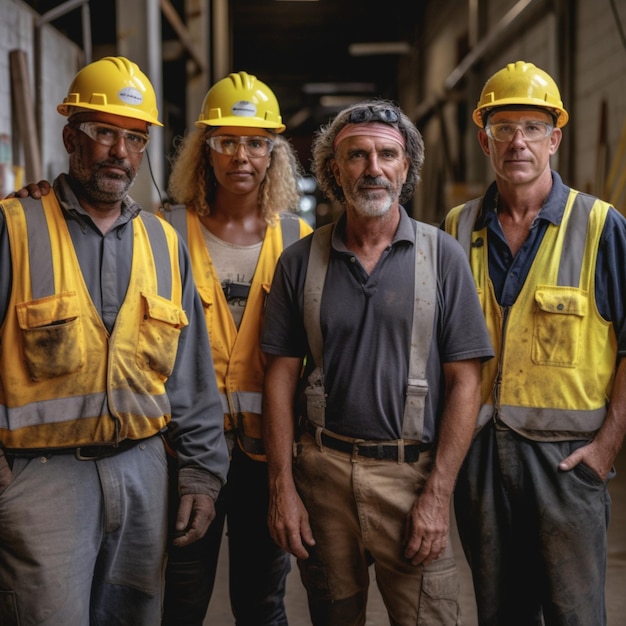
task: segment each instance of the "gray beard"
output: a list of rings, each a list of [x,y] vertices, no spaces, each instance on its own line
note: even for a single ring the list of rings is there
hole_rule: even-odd
[[[101,175],[98,170],[85,171],[81,169],[73,172],[73,177],[82,188],[86,196],[93,201],[109,204],[120,202],[127,196],[130,188],[135,180],[135,176],[129,179],[128,177],[114,177]]]
[[[394,202],[389,194],[383,198],[377,197],[370,197],[368,193],[362,192],[349,199],[356,213],[364,217],[381,217],[387,214]]]

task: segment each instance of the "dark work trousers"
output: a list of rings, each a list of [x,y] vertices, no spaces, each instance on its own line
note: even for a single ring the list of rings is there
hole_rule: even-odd
[[[607,554],[607,532],[611,504],[606,482],[587,466],[580,464],[567,473],[558,469],[558,462],[586,443],[584,441],[538,442],[526,439],[507,429],[498,429],[492,422],[482,429],[472,444],[460,473],[455,493],[455,511],[460,538],[472,571],[480,626],[602,626],[606,624],[605,589]]]
[[[274,543],[269,533],[267,522],[268,504],[268,484],[267,463],[252,460],[235,445],[226,484],[216,502],[216,516],[204,538],[184,548],[176,548],[171,545],[171,532],[174,527],[178,502],[174,458],[170,475],[170,537],[166,572],[163,626],[202,626],[213,590],[223,529],[226,522],[229,556],[229,587],[231,607],[237,626],[287,626],[287,619],[284,606],[286,579],[290,569],[290,556]]]

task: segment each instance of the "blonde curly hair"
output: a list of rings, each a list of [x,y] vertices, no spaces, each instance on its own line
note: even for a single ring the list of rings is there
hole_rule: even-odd
[[[210,215],[210,206],[215,196],[216,179],[208,157],[208,149],[205,142],[215,128],[209,130],[197,128],[184,137],[179,139],[168,184],[168,192],[172,200],[178,204],[183,204],[202,215]],[[259,207],[266,222],[271,225],[277,220],[279,213],[297,210],[301,195],[298,185],[298,179],[303,175],[301,165],[289,141],[277,134],[273,139],[274,143],[269,167],[259,189],[258,200]]]

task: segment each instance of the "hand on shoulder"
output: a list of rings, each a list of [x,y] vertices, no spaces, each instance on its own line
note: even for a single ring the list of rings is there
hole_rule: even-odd
[[[37,183],[31,183],[7,195],[4,199],[15,198],[22,198],[31,197],[35,199],[39,199],[43,196],[48,195],[52,188],[51,184],[46,180],[42,180]]]

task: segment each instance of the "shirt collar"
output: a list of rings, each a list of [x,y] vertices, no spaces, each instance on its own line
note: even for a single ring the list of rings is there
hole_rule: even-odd
[[[404,241],[413,244],[415,243],[415,231],[412,225],[412,221],[404,208],[405,207],[399,206],[400,216],[399,223],[391,243],[392,246],[399,242]],[[347,248],[345,244],[346,217],[345,210],[337,221],[333,229],[332,240],[332,247],[338,251],[351,253]]]
[[[89,215],[81,206],[76,196],[69,183],[67,174],[62,174],[56,178],[53,184],[54,191],[62,208],[68,213],[83,223],[86,217],[91,221]],[[118,226],[125,224],[136,217],[140,213],[141,208],[130,196],[126,196],[122,202],[121,213],[116,224]]]
[[[536,220],[544,220],[555,225],[559,225],[562,220],[569,192],[569,188],[563,183],[560,175],[556,172],[552,170],[552,187],[548,196],[544,204],[537,215]],[[495,200],[497,192],[497,187],[495,181],[489,187],[485,193],[479,215],[476,221],[475,230],[483,229],[495,213]]]

